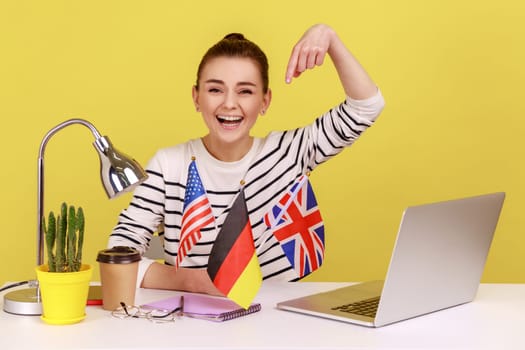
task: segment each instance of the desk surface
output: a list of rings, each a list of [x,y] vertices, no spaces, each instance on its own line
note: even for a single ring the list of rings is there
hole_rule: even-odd
[[[45,324],[36,316],[16,316],[0,311],[0,349],[19,349],[28,348],[51,349],[104,349],[155,348],[200,349],[389,349],[397,348],[442,349],[525,349],[525,284],[482,284],[474,302],[376,329],[278,310],[274,307],[278,301],[340,287],[348,283],[314,283],[310,282],[284,283],[265,282],[256,299],[263,307],[261,312],[222,323],[218,323],[184,317],[174,323],[157,324],[141,319],[117,320],[99,306],[88,306],[86,319],[77,324],[65,326],[53,326]],[[178,292],[140,289],[137,293],[137,303],[145,303],[173,295]]]

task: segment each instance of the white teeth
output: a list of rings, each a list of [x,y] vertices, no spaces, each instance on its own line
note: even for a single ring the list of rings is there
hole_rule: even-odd
[[[233,122],[242,120],[242,117],[238,116],[230,116],[220,115],[217,117],[223,120]]]

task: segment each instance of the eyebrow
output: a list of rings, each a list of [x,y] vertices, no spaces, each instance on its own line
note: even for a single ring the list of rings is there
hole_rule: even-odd
[[[215,83],[225,85],[224,81],[223,81],[219,79],[209,79],[204,82],[205,83]],[[250,82],[245,82],[241,81],[236,84],[238,86],[242,86],[246,85],[255,87],[258,86],[254,83]]]

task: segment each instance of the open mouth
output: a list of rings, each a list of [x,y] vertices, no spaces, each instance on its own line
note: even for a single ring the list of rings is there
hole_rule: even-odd
[[[241,116],[235,116],[219,115],[218,114],[217,119],[222,126],[226,128],[234,128],[241,124],[244,118]]]

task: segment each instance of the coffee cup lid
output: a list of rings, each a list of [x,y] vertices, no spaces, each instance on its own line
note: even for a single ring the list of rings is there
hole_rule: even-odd
[[[141,260],[141,256],[137,249],[132,247],[122,246],[117,246],[99,251],[97,258],[98,262],[114,264],[123,264],[136,262]]]

